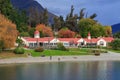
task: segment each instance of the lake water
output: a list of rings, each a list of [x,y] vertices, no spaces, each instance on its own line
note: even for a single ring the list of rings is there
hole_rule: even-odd
[[[0,65],[0,80],[120,80],[120,62],[99,62],[95,61],[97,62],[67,62],[45,63],[40,63],[24,64],[12,64],[4,65]]]

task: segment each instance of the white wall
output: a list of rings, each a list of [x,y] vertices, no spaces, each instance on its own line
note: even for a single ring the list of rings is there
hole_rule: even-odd
[[[86,45],[86,41],[82,38],[77,41],[78,42],[77,46],[79,46],[83,41],[85,46]]]
[[[107,46],[107,42],[103,39],[101,37],[101,39],[97,41],[97,45],[100,46],[106,47]],[[101,44],[102,41],[103,43],[103,45],[99,45]]]

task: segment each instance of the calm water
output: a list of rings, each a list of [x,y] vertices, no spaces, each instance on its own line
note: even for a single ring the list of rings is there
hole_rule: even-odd
[[[47,63],[31,64],[20,64],[4,65],[0,65],[0,80],[120,80],[120,62],[60,62],[58,63]]]

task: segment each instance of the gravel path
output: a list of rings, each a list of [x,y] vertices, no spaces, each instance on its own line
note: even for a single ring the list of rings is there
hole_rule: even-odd
[[[50,56],[44,57],[30,57],[30,56],[26,58],[18,58],[4,59],[0,59],[0,64],[4,64],[17,63],[32,63],[47,62],[56,62],[71,61],[120,61],[120,54],[111,52],[107,52],[109,53],[103,53],[99,56],[89,55],[75,56],[56,56],[48,57]]]

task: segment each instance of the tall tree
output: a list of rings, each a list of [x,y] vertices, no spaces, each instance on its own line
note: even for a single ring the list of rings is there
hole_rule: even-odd
[[[21,11],[23,12],[19,12],[15,9],[13,7],[10,1],[11,0],[0,0],[0,12],[3,14],[9,19],[16,24],[18,31],[20,32],[24,31],[22,32],[27,31],[27,18],[25,12]]]
[[[43,14],[40,14],[39,10],[37,8],[31,7],[30,6],[29,11],[28,20],[29,26],[34,27],[38,24],[41,23],[42,23]]]
[[[73,17],[73,14],[74,8],[72,4],[70,13],[71,14],[67,15],[65,25],[66,27],[73,31],[76,31],[77,29],[77,21],[78,15],[76,13]]]
[[[120,38],[120,32],[118,32],[112,35],[114,36],[112,37],[116,38]]]
[[[3,41],[4,45],[3,49],[4,48],[9,48],[14,47],[17,36],[17,32],[16,25],[14,24],[9,20],[2,15],[0,13],[0,41]]]
[[[72,31],[67,28],[61,28],[63,29],[59,30],[58,35],[58,37],[65,38],[74,38],[75,36],[75,32]]]
[[[61,23],[61,27],[64,27],[65,26],[65,22],[64,21],[63,16],[60,16],[59,18]]]
[[[112,30],[111,26],[104,26],[106,35],[108,37],[112,36]]]
[[[69,17],[73,17],[74,6],[72,5],[71,7],[71,11]]]
[[[52,37],[53,35],[52,29],[50,27],[46,26],[43,24],[38,24],[36,27],[36,31],[37,29],[40,33],[40,37]]]
[[[98,37],[107,35],[105,34],[105,30],[104,27],[100,24],[93,24],[95,25],[91,26],[90,32],[92,36],[93,37],[97,38]]]
[[[49,17],[48,16],[48,12],[47,8],[45,9],[44,9],[42,22],[44,24],[47,26],[49,25],[48,19]]]
[[[81,19],[78,23],[78,25],[80,32],[79,32],[82,37],[87,37],[88,36],[88,32],[90,32],[93,38],[94,37],[98,37],[102,36],[111,35],[111,31],[110,27],[105,27],[103,26],[99,23],[92,19],[88,18],[84,19]]]
[[[61,27],[61,21],[59,17],[54,17],[54,31],[58,31]]]
[[[91,16],[88,18],[93,19],[98,16],[97,15],[95,12],[94,14],[90,15]]]
[[[84,18],[85,12],[84,13],[85,8],[82,8],[80,11],[80,13],[79,20]]]
[[[88,32],[90,32],[92,26],[96,24],[97,23],[93,20],[88,18],[89,19],[81,19],[78,23],[78,25],[80,32],[79,32],[82,37],[87,37]]]

